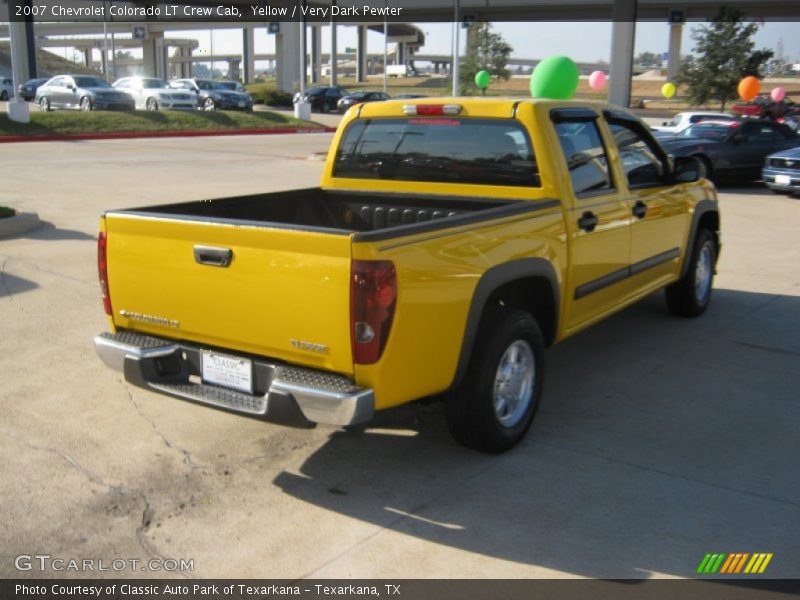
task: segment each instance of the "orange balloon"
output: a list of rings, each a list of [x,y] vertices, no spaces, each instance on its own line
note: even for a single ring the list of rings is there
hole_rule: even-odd
[[[760,91],[760,82],[755,76],[748,76],[741,80],[738,85],[738,92],[740,97],[746,102],[750,102],[757,96]]]

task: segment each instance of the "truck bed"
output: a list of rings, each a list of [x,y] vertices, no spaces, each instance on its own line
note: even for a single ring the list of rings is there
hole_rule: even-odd
[[[505,216],[530,209],[532,203],[512,200],[399,194],[363,193],[352,191],[328,190],[318,187],[296,190],[171,204],[118,211],[112,213],[215,223],[224,223],[340,234],[355,234],[354,241],[368,241]]]

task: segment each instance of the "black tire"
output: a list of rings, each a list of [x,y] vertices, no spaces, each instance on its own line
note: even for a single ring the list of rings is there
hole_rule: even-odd
[[[216,104],[212,98],[206,98],[203,103],[202,108],[205,111],[215,111],[217,108]]]
[[[695,155],[694,158],[696,158],[700,165],[700,169],[699,178],[705,178],[713,181],[713,169],[711,164],[708,158],[704,156],[700,155]]]
[[[8,99],[8,94],[4,89],[1,94],[0,92],[0,101],[7,101]]]
[[[459,443],[469,448],[487,453],[496,454],[509,450],[523,438],[532,423],[539,405],[543,385],[545,344],[540,328],[529,313],[520,310],[498,307],[487,310],[481,321],[467,372],[458,388],[449,392],[445,398],[445,414],[450,432]],[[504,424],[501,419],[514,417],[514,413],[498,415],[495,400],[501,364],[512,348],[524,348],[525,344],[531,352],[520,365],[530,360],[533,366],[532,380],[521,377],[522,389],[528,389],[529,393],[519,395],[527,397],[527,403],[517,403],[519,416]]]
[[[42,112],[47,112],[51,111],[51,106],[48,98],[44,97],[41,97],[39,101],[39,107]]]
[[[158,102],[155,98],[151,97],[146,99],[146,110],[154,112],[159,110]]]
[[[93,108],[89,97],[82,97],[79,103],[80,109],[80,110],[85,112],[89,112],[94,109]]]
[[[323,102],[320,108],[320,111],[325,114],[326,114],[330,113],[331,109],[331,105],[327,102]]]
[[[713,282],[717,253],[716,243],[714,234],[707,229],[701,228],[697,233],[686,273],[681,279],[667,287],[665,291],[667,305],[670,312],[675,315],[685,317],[696,317],[704,313],[710,303],[713,287]],[[704,277],[705,268],[709,268],[707,285],[700,284],[698,278]],[[711,262],[702,269],[698,267],[701,260]],[[706,257],[705,252],[709,252]]]

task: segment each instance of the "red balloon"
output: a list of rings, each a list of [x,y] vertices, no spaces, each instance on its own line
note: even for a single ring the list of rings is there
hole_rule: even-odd
[[[760,82],[755,76],[748,76],[741,80],[738,85],[738,91],[739,95],[745,102],[749,102],[756,98],[760,90]]]

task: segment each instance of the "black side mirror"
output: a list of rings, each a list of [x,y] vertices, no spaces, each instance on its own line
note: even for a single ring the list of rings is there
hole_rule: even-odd
[[[691,183],[700,180],[701,166],[698,159],[690,156],[691,157],[678,157],[674,159],[673,177],[676,182],[681,183]]]

